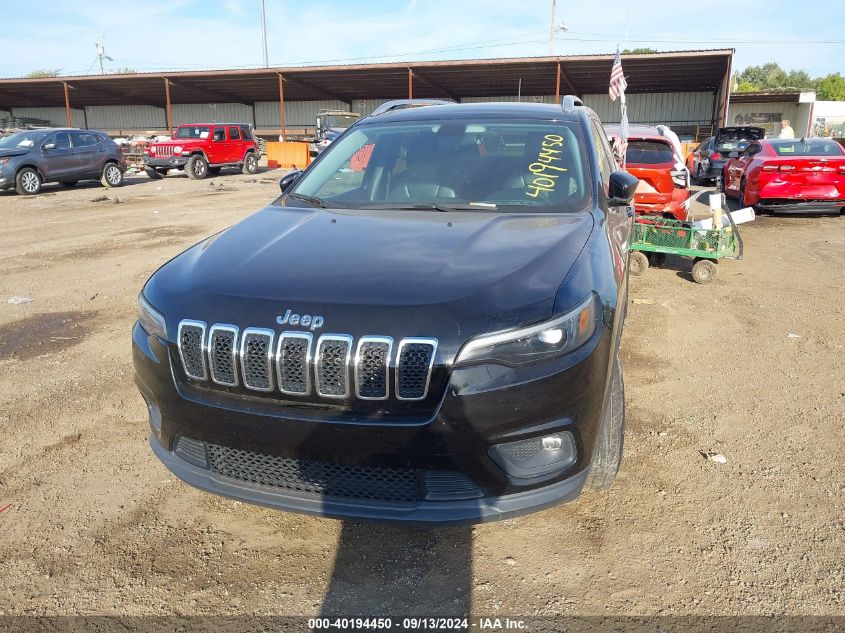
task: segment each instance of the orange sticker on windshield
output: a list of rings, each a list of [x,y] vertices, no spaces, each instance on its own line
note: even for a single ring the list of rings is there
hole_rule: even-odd
[[[562,172],[568,172],[566,168],[560,166],[554,163],[561,160],[564,137],[554,134],[546,134],[544,138],[536,161],[528,166],[529,171],[534,175],[527,188],[526,195],[537,198],[541,192],[554,192],[558,179]]]

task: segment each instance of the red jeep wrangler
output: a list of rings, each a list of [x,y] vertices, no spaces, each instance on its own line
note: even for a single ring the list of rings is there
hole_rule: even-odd
[[[239,167],[245,175],[257,173],[259,154],[258,148],[249,125],[240,123],[215,123],[213,124],[189,124],[181,125],[177,128],[170,141],[153,144],[144,151],[144,160],[145,170],[148,176],[155,179],[161,178],[171,169],[184,169],[190,179],[204,179],[208,174],[217,175],[223,167]]]

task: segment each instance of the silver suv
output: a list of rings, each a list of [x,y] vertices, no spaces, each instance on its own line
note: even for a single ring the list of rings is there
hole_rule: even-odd
[[[103,132],[64,128],[58,129],[52,128],[18,132],[0,139],[0,190],[14,187],[19,194],[30,195],[39,193],[44,183],[57,182],[69,187],[81,180],[100,180],[105,187],[115,187],[123,184],[123,175],[126,168],[125,160],[119,147]]]

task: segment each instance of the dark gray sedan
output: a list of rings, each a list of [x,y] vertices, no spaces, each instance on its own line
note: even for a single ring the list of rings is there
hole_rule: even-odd
[[[53,128],[18,132],[0,139],[0,189],[15,188],[18,194],[29,195],[38,194],[44,183],[57,182],[69,187],[81,180],[100,180],[105,187],[116,187],[122,184],[126,164],[120,148],[107,136],[100,132],[78,129]]]

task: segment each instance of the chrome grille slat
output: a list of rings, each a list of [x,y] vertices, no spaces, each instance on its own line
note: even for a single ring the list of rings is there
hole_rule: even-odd
[[[196,380],[206,380],[208,376],[204,347],[206,343],[206,323],[199,321],[183,320],[179,323],[178,332],[178,348],[183,367],[187,376]]]
[[[396,366],[396,395],[399,400],[423,400],[427,394],[429,384],[437,346],[437,340],[429,338],[404,338],[400,343],[398,348]]]
[[[344,334],[324,334],[315,342],[311,332],[285,331],[278,335],[271,329],[249,327],[241,331],[235,325],[220,323],[207,326],[205,322],[186,319],[179,322],[177,346],[184,373],[189,379],[199,381],[211,380],[213,384],[269,393],[277,391],[290,396],[308,396],[314,394],[322,398],[344,399],[353,395],[362,400],[386,400],[392,396],[399,400],[422,400],[427,397],[438,343],[434,338],[403,338],[399,343],[394,357],[394,340],[386,336],[366,335],[359,338],[356,346],[352,336]]]
[[[235,326],[227,324],[215,324],[209,329],[208,348],[208,359],[211,378],[214,383],[232,387],[237,386],[238,378],[236,365],[238,356],[237,343],[239,329]]]
[[[364,336],[359,339],[355,359],[355,380],[357,397],[367,400],[383,400],[387,398],[389,393],[389,371],[393,342],[391,337]]]
[[[275,334],[273,330],[257,328],[246,328],[243,332],[240,348],[240,360],[243,384],[249,389],[258,391],[269,392],[273,390],[272,352],[272,345]]]
[[[318,340],[315,356],[315,366],[317,393],[323,397],[336,398],[345,398],[349,396],[349,368],[352,345],[352,337],[347,335],[328,334],[321,336]]]
[[[161,145],[156,147],[156,152],[155,157],[160,157],[164,158],[174,156],[174,146]]]
[[[290,395],[308,395],[310,391],[310,371],[312,335],[309,333],[286,331],[280,335],[276,355],[278,384],[280,392]]]

